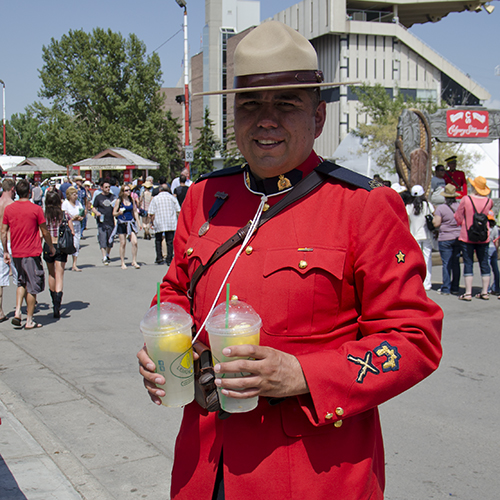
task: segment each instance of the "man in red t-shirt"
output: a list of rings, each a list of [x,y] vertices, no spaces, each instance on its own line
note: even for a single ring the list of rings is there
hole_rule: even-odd
[[[456,188],[456,199],[458,200],[467,195],[467,183],[465,175],[463,171],[456,170],[457,162],[457,156],[453,155],[445,160],[448,168],[444,175],[444,178],[447,184],[453,184]]]
[[[43,211],[41,207],[30,202],[30,186],[27,180],[21,179],[15,187],[20,200],[5,207],[1,235],[2,242],[4,249],[4,262],[10,264],[11,256],[7,250],[8,233],[10,229],[12,258],[18,274],[18,286],[16,296],[16,311],[11,323],[16,326],[21,326],[21,308],[23,298],[26,294],[27,310],[27,317],[25,327],[28,330],[41,327],[42,325],[34,321],[33,317],[36,300],[36,295],[44,290],[44,272],[41,260],[42,247],[40,237],[40,230],[49,247],[51,255],[55,255],[55,249],[48,231]]]

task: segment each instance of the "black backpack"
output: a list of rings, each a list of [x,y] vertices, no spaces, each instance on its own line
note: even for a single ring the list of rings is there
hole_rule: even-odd
[[[469,196],[471,202],[474,209],[473,220],[472,225],[467,229],[469,241],[481,243],[486,241],[488,237],[488,219],[486,214],[482,213],[478,213],[474,204],[471,197]]]

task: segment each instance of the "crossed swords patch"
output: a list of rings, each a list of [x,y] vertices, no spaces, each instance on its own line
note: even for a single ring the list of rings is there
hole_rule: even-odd
[[[378,357],[386,356],[386,360],[382,365],[382,372],[399,371],[399,360],[401,356],[398,351],[397,347],[391,346],[388,342],[384,341],[372,351],[367,351],[364,358],[362,358],[353,356],[348,354],[347,359],[361,367],[358,373],[356,380],[357,383],[363,383],[364,379],[369,372],[378,375],[380,371],[372,362],[373,352]]]

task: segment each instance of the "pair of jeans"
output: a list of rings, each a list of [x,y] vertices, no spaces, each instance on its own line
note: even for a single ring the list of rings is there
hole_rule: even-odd
[[[473,276],[473,263],[474,253],[475,251],[480,268],[480,272],[482,277],[490,276],[490,268],[488,254],[489,243],[473,243],[461,242],[462,246],[464,263],[464,276]]]
[[[163,238],[165,238],[167,250],[166,262],[167,266],[171,264],[173,257],[173,242],[175,231],[165,231],[163,232],[156,232],[155,235],[156,261],[157,262],[163,261],[162,246],[162,242]]]
[[[442,283],[441,292],[444,293],[458,292],[459,288],[460,274],[460,267],[459,258],[462,249],[458,238],[454,239],[455,240],[438,241],[439,250],[442,262]]]
[[[494,278],[494,282],[490,282],[490,291],[497,293],[500,293],[500,275],[498,265],[498,253],[496,248],[490,246],[489,251],[489,260],[491,268]]]

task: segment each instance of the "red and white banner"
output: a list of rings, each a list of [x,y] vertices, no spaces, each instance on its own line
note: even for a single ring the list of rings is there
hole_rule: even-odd
[[[447,124],[447,136],[455,138],[485,138],[489,137],[489,116],[488,111],[470,110],[447,110],[446,114]]]

